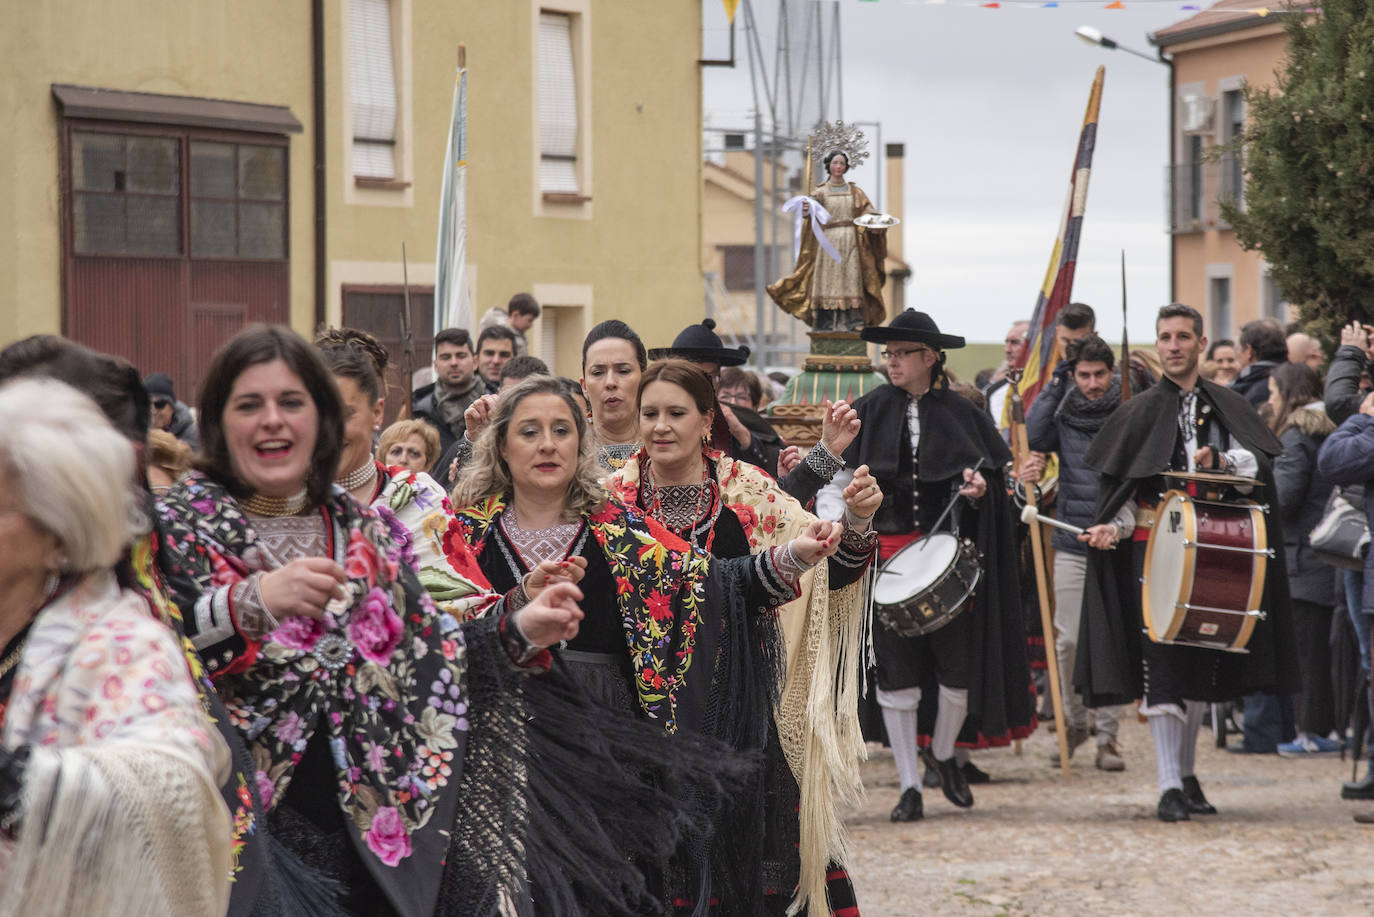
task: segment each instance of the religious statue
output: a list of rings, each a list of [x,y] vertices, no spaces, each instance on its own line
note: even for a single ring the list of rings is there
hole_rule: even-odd
[[[883,299],[886,250],[886,228],[897,220],[879,213],[861,189],[843,176],[868,157],[862,131],[838,121],[821,125],[808,144],[805,186],[811,185],[812,148],[822,153],[826,181],[811,190],[810,196],[800,195],[785,203],[783,211],[796,214],[795,240],[796,262],[792,273],[767,287],[770,296],[785,311],[807,323],[817,332],[857,332],[867,325],[880,325],[888,319]],[[811,232],[803,230],[806,219],[810,218]]]

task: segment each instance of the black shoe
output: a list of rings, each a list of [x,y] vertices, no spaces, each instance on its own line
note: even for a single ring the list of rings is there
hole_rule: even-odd
[[[970,761],[961,765],[960,769],[967,784],[971,785],[980,784],[986,784],[991,782],[991,776]]]
[[[890,821],[895,822],[911,822],[923,819],[923,798],[921,792],[913,787],[903,791],[898,803],[890,813]]]
[[[924,770],[923,783],[923,787],[934,789],[939,788],[941,784],[939,775],[935,769],[928,767]]]
[[[1217,814],[1216,808],[1209,803],[1202,791],[1199,782],[1195,776],[1182,777],[1183,792],[1190,814],[1213,815]]]
[[[930,748],[926,747],[919,752],[925,764],[939,776],[942,792],[951,803],[962,808],[971,807],[975,802],[966,780],[954,756],[944,760],[936,759]]]
[[[1346,799],[1366,800],[1374,799],[1374,766],[1371,766],[1369,771],[1361,780],[1342,783],[1341,798]]]
[[[1157,816],[1160,821],[1167,822],[1174,822],[1190,820],[1189,806],[1183,792],[1178,789],[1170,788],[1163,793],[1158,804]]]

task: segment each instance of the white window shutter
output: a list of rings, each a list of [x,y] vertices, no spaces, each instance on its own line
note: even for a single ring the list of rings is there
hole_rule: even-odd
[[[392,179],[396,177],[394,157],[396,134],[397,97],[392,37],[390,0],[350,0],[350,80],[353,126],[353,174],[359,177]]]
[[[571,18],[569,14],[541,12],[539,35],[540,185],[541,191],[577,194],[580,189],[577,175],[576,160],[578,132],[577,90],[572,49]]]

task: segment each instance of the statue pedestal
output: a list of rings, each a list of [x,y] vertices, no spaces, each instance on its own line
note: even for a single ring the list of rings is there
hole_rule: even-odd
[[[810,352],[799,375],[790,380],[781,397],[769,406],[768,415],[775,429],[787,443],[807,449],[819,442],[825,401],[853,401],[885,382],[885,378],[875,372],[868,356],[867,345],[856,332],[812,332],[808,334],[811,341]]]

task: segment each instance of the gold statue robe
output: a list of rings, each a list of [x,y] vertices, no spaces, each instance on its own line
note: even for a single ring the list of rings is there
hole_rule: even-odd
[[[849,330],[886,321],[887,313],[882,290],[885,282],[886,234],[883,230],[871,231],[854,225],[853,220],[863,214],[877,211],[858,185],[849,182],[844,190],[832,190],[827,183],[813,190],[812,195],[832,216],[821,230],[843,259],[838,263],[821,249],[806,218],[798,259],[792,273],[767,287],[769,295],[785,311],[819,330]],[[828,322],[821,312],[836,312]]]

